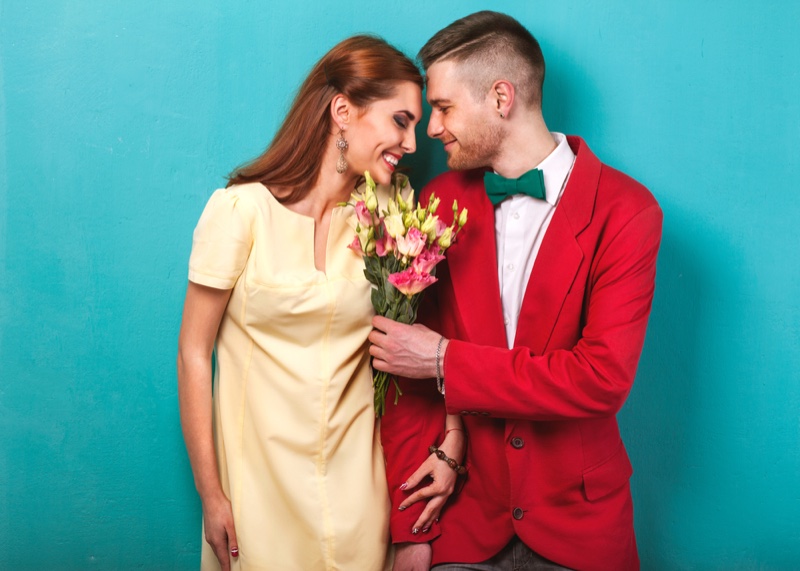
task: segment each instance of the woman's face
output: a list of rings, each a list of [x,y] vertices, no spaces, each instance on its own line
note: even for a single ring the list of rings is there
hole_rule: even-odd
[[[397,84],[394,96],[390,98],[372,102],[367,108],[355,113],[344,134],[349,146],[345,154],[348,164],[348,173],[358,177],[362,175],[367,169],[378,184],[389,184],[393,173],[403,155],[416,150],[415,129],[422,115],[420,88],[412,82],[404,81]]]

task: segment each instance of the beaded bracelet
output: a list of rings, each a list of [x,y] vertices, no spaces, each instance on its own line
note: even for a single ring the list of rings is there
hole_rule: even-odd
[[[466,473],[466,467],[458,464],[455,460],[447,456],[444,452],[434,445],[429,446],[429,453],[435,454],[437,458],[445,462],[452,469],[459,475]]]

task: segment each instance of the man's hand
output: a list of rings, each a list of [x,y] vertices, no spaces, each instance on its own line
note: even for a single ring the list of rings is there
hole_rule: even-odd
[[[378,370],[409,378],[425,379],[436,377],[436,351],[441,335],[419,324],[411,325],[402,324],[380,316],[375,316],[372,322],[374,329],[368,337],[371,343],[370,354],[374,357],[373,367]],[[443,361],[448,341],[444,340],[442,344],[440,358],[440,366]]]
[[[395,557],[392,571],[429,571],[432,557],[432,550],[429,543],[402,543],[396,545]]]

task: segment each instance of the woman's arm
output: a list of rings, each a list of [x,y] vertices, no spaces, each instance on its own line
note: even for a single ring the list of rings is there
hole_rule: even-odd
[[[218,329],[232,290],[216,289],[189,282],[186,295],[180,332],[177,363],[178,375],[178,390],[181,424],[197,490],[202,502],[206,539],[212,547],[224,571],[228,571],[230,567],[229,553],[238,553],[230,502],[223,492],[219,478],[216,455],[213,442],[211,358]]]

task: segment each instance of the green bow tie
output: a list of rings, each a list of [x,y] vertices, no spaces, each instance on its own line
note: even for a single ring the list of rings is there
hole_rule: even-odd
[[[496,206],[506,198],[513,195],[524,194],[538,199],[545,200],[546,196],[544,184],[543,173],[540,169],[534,169],[527,172],[517,179],[507,179],[492,172],[486,172],[484,175],[484,182],[487,195],[492,204]]]

